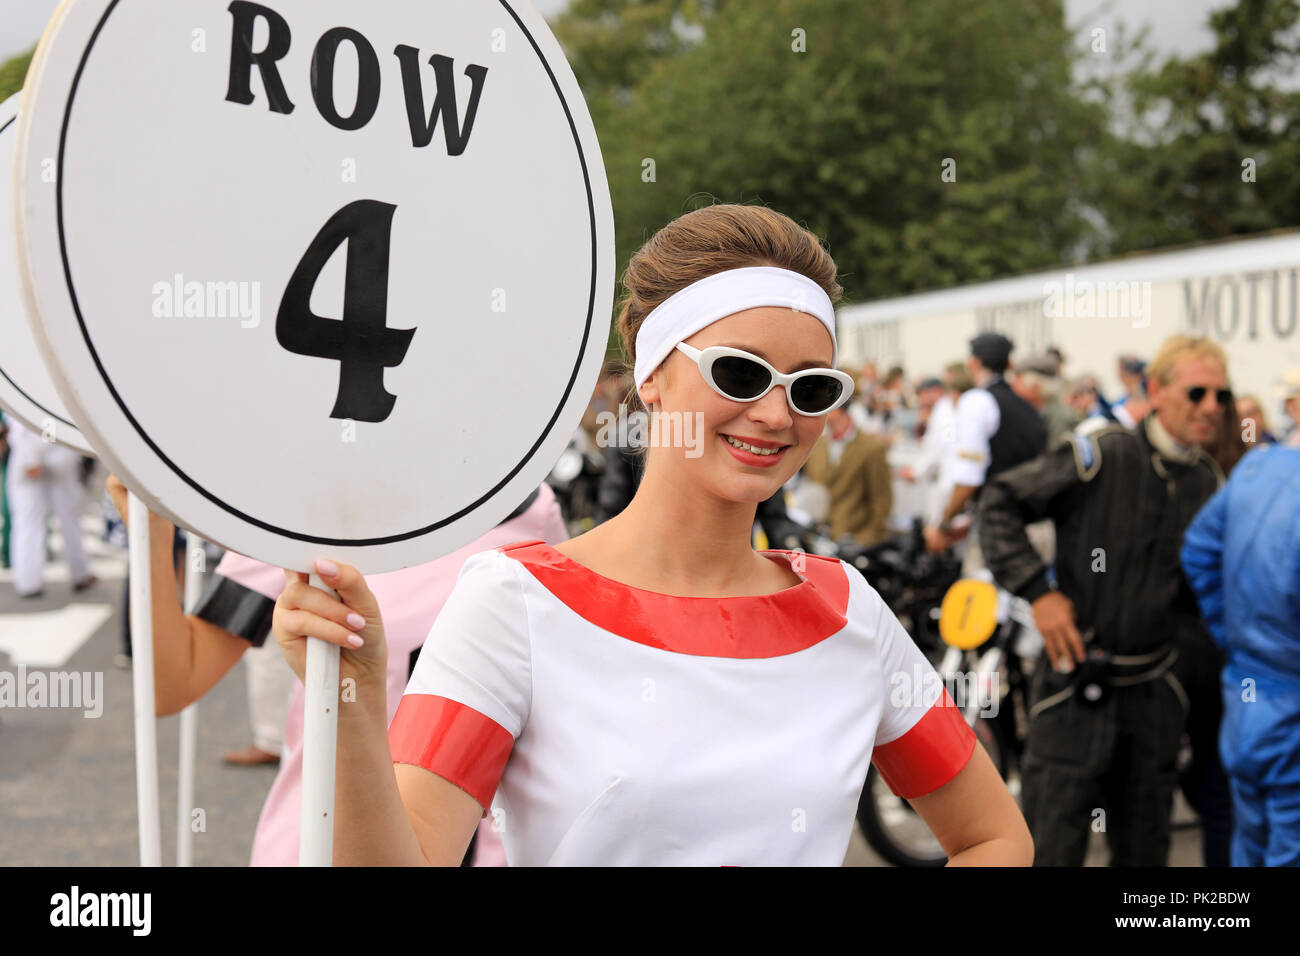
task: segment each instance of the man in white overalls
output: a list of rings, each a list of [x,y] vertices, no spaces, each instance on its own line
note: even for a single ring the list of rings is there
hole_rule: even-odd
[[[52,509],[57,514],[64,541],[64,553],[74,590],[81,591],[95,583],[83,545],[79,523],[82,503],[82,488],[78,479],[80,454],[68,448],[46,440],[9,418],[10,458],[7,473],[7,490],[12,519],[11,556],[14,586],[20,597],[36,597],[42,594],[46,518]]]

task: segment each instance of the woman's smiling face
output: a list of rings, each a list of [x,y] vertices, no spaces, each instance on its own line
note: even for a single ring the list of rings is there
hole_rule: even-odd
[[[676,349],[641,386],[640,393],[645,404],[674,421],[694,416],[689,433],[699,453],[688,447],[652,447],[649,452],[654,469],[665,465],[702,489],[729,501],[760,502],[774,494],[804,463],[825,426],[826,416],[804,416],[791,409],[784,386],[776,386],[756,402],[731,401],[710,388],[693,360]],[[772,306],[749,309],[718,320],[683,341],[699,350],[720,344],[751,352],[786,375],[807,367],[830,368],[834,349],[830,333],[817,317],[788,308]],[[756,454],[734,446],[736,440],[762,448],[779,448],[775,454]]]

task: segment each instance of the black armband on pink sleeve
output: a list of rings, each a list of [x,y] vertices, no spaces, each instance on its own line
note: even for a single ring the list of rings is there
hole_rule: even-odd
[[[254,646],[261,647],[270,633],[275,601],[234,581],[219,574],[214,574],[193,612],[194,616],[213,624],[248,641]]]

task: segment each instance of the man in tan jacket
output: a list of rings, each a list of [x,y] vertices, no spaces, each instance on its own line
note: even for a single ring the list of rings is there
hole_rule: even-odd
[[[804,468],[805,478],[826,486],[830,499],[829,518],[832,538],[852,537],[861,544],[876,544],[888,535],[887,523],[892,509],[892,489],[891,472],[887,460],[887,445],[881,438],[857,429],[848,413],[841,407],[828,414],[826,430],[812,451]]]

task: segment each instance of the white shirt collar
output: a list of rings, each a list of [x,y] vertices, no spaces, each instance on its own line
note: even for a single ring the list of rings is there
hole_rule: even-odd
[[[1193,446],[1185,446],[1177,442],[1160,421],[1157,414],[1153,413],[1147,417],[1147,434],[1153,445],[1160,454],[1169,459],[1184,464],[1190,464],[1196,461],[1200,456],[1200,450]]]

